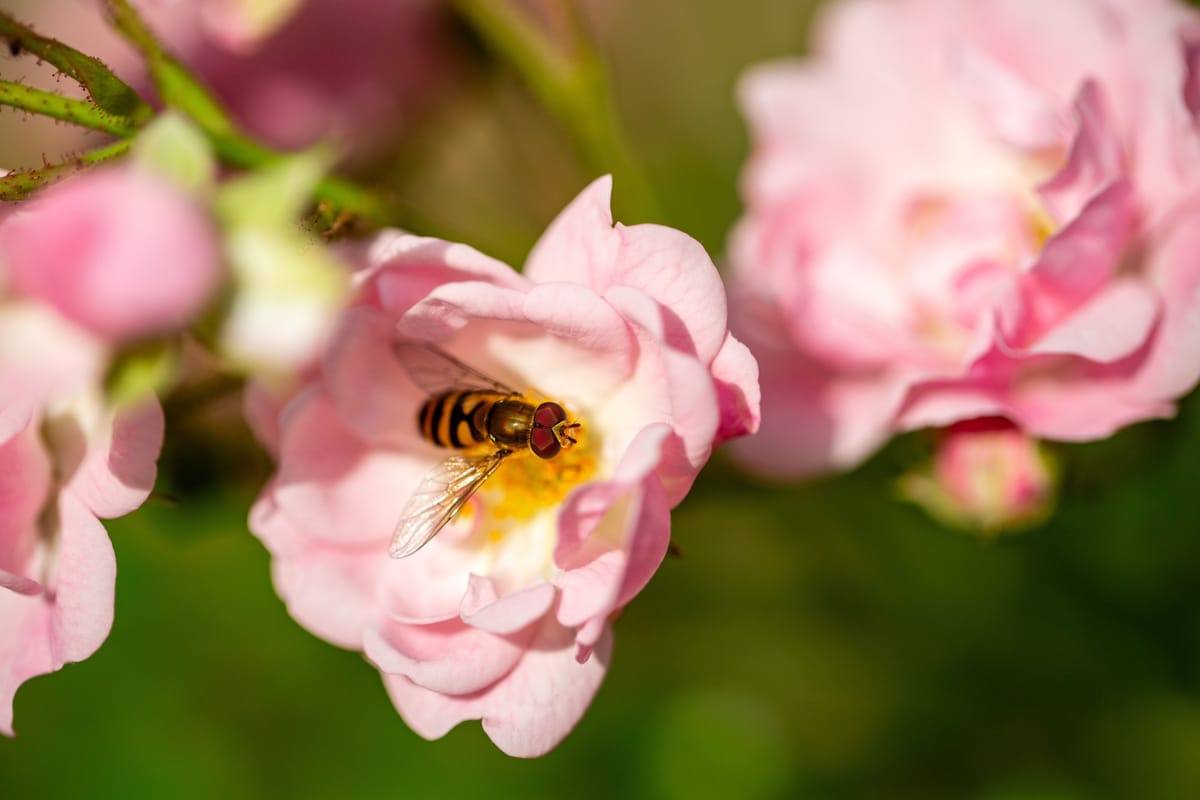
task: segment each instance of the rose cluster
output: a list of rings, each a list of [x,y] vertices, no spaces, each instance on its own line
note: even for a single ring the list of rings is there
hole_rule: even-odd
[[[582,717],[613,659],[613,621],[651,579],[671,545],[671,516],[718,445],[732,439],[735,457],[751,471],[781,480],[855,466],[899,432],[936,428],[937,456],[901,481],[905,492],[946,521],[992,531],[1045,518],[1057,473],[1039,440],[1096,440],[1136,421],[1168,416],[1200,377],[1200,15],[1165,0],[845,0],[829,7],[810,58],[753,67],[739,89],[753,144],[742,182],[745,210],[730,237],[730,305],[719,271],[696,240],[668,226],[613,224],[610,178],[596,179],[548,226],[519,271],[464,245],[390,229],[330,247],[296,227],[330,162],[319,150],[278,157],[242,174],[220,169],[211,132],[166,112],[132,136],[127,160],[65,179],[0,217],[0,731],[12,734],[12,700],[22,682],[92,654],[111,628],[116,559],[101,521],[136,509],[151,493],[165,421],[155,393],[169,390],[179,350],[203,346],[219,368],[246,378],[245,417],[277,465],[249,514],[249,527],[271,554],[274,585],[294,618],[320,638],[366,655],[405,722],[428,739],[475,718],[503,752],[528,758],[550,751]],[[174,9],[141,3],[258,135],[290,145],[348,131],[353,142],[382,125],[380,74],[415,74],[388,37],[394,29],[421,40],[435,5],[309,2],[198,3]],[[326,34],[362,44],[312,64]],[[132,369],[151,353],[159,372]]]

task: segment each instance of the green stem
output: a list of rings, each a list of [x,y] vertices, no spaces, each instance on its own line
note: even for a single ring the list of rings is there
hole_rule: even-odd
[[[127,0],[106,0],[106,5],[116,27],[145,57],[161,97],[167,104],[179,109],[195,121],[210,138],[218,155],[225,163],[242,168],[261,168],[280,158],[279,153],[245,135],[224,110],[218,100],[174,58],[166,52]],[[395,206],[381,194],[336,177],[326,177],[318,185],[314,193],[316,201],[329,203],[338,210],[362,217],[373,225],[384,225],[396,220]]]
[[[207,133],[214,136],[235,138],[239,137],[236,125],[217,100],[186,68],[164,49],[144,22],[127,0],[106,0],[106,6],[115,27],[144,56],[159,94],[165,103],[186,113]]]
[[[127,118],[135,125],[145,121],[153,115],[153,110],[135,91],[116,76],[100,61],[53,39],[41,36],[6,13],[0,11],[0,35],[15,52],[25,51],[50,64],[83,87],[99,108],[114,116]]]
[[[512,64],[525,80],[544,107],[557,118],[575,142],[585,162],[593,169],[614,174],[622,207],[639,219],[652,219],[658,216],[657,205],[650,185],[633,155],[618,121],[603,61],[585,33],[569,1],[561,0],[559,7],[567,22],[571,40],[566,51],[555,48],[530,21],[507,0],[454,0],[457,10],[495,50]]]
[[[0,200],[13,201],[25,199],[34,191],[90,166],[121,157],[130,147],[130,140],[123,139],[116,142],[61,162],[36,169],[14,171],[0,178]]]
[[[130,119],[109,114],[91,102],[73,99],[13,82],[0,80],[0,104],[72,123],[86,128],[122,137],[132,136],[136,129],[135,123]]]
[[[0,104],[70,122],[127,139],[109,146],[38,169],[18,171],[0,179],[0,200],[22,200],[35,190],[90,165],[118,157],[126,151],[140,124],[153,115],[153,110],[99,61],[56,41],[42,37],[0,11],[0,35],[12,45],[48,62],[85,87],[97,105],[6,81],[0,81]],[[163,101],[193,119],[210,139],[220,159],[229,165],[248,169],[262,168],[284,156],[242,133],[217,100],[180,62],[166,52],[127,0],[105,0],[115,26],[143,54]],[[331,205],[334,214],[343,212],[361,217],[376,227],[396,222],[399,214],[396,204],[383,194],[330,175],[319,182],[314,192],[314,201]]]
[[[362,218],[371,225],[379,227],[396,223],[399,213],[395,203],[387,195],[336,176],[326,176],[319,181],[314,191],[314,201],[331,205],[334,212],[344,212]],[[213,147],[221,160],[229,165],[247,169],[262,168],[282,158],[280,154],[247,138],[235,136],[212,136]]]

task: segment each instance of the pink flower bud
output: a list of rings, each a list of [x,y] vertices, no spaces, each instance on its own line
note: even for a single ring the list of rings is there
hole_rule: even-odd
[[[944,522],[989,534],[1037,523],[1048,513],[1053,501],[1056,471],[1040,444],[1008,421],[998,418],[984,418],[957,423],[945,432],[933,460],[932,469],[911,474],[902,481],[901,488],[905,494]]]
[[[0,270],[7,270],[10,291],[49,305],[66,318],[108,342],[120,343],[181,329],[197,317],[217,286],[220,276],[219,254],[214,234],[202,209],[172,184],[138,168],[120,167],[86,173],[49,188],[6,218],[0,228]]]

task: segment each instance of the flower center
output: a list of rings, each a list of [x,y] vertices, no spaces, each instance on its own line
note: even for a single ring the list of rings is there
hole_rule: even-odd
[[[507,459],[480,491],[483,501],[479,509],[483,514],[480,524],[489,542],[498,542],[511,530],[527,522],[540,512],[558,506],[572,489],[589,479],[595,473],[597,464],[594,436],[589,435],[589,426],[585,423],[571,433],[579,442],[548,460],[529,454],[519,454]]]

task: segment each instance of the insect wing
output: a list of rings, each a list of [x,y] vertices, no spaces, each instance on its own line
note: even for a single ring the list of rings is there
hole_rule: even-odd
[[[394,558],[403,558],[418,551],[452,520],[472,496],[496,470],[511,451],[503,450],[481,457],[468,457],[452,455],[426,475],[409,500],[398,524],[389,548],[389,555]]]
[[[508,386],[476,370],[449,354],[429,344],[406,341],[393,342],[393,349],[402,364],[415,383],[432,396],[453,390],[478,390],[513,395],[520,394]]]

